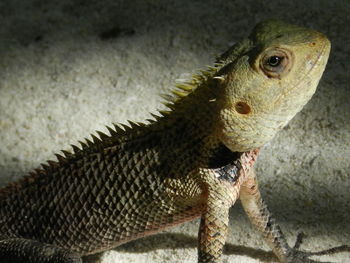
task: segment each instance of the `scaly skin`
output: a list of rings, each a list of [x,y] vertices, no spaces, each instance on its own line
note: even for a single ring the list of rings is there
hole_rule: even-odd
[[[80,257],[109,249],[121,244],[196,218],[201,217],[198,248],[199,262],[218,262],[228,233],[228,210],[240,196],[246,210],[255,225],[262,230],[264,236],[281,262],[292,262],[291,251],[278,227],[272,221],[257,189],[251,193],[255,179],[252,169],[260,148],[274,136],[307,102],[313,94],[327,62],[330,44],[325,36],[315,31],[275,21],[268,21],[257,26],[249,37],[236,44],[220,57],[214,67],[196,76],[188,83],[179,86],[174,92],[175,97],[168,103],[169,110],[147,124],[133,124],[129,127],[110,129],[110,135],[99,133],[100,138],[93,136],[93,142],[82,143],[82,149],[74,146],[72,154],[64,152],[65,156],[57,155],[58,162],[50,162],[21,180],[6,187],[0,191],[0,255],[2,262],[36,262],[40,263],[81,262]]]

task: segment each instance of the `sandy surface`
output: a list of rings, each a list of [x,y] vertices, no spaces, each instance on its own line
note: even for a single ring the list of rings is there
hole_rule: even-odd
[[[128,119],[142,121],[162,106],[159,94],[169,91],[176,79],[181,79],[213,62],[215,56],[246,35],[258,21],[269,18],[282,18],[287,21],[314,28],[327,34],[332,41],[333,47],[327,70],[313,99],[297,117],[270,143],[263,150],[258,163],[259,178],[263,194],[290,242],[294,242],[297,231],[304,231],[309,235],[302,247],[306,249],[315,250],[350,243],[350,179],[349,174],[350,162],[350,73],[350,1],[255,1],[251,0],[233,1],[198,1],[172,0],[125,1],[117,0],[85,1],[79,0],[41,1],[1,0],[0,5],[0,177],[2,185],[23,175],[62,149],[69,149],[69,145],[112,122],[124,122]],[[196,238],[198,225],[197,221],[177,227],[166,233],[134,242],[102,255],[102,262],[196,262]],[[232,210],[230,235],[223,262],[274,262],[275,258],[259,236],[250,226],[238,203]],[[321,258],[333,262],[350,262],[350,252]]]

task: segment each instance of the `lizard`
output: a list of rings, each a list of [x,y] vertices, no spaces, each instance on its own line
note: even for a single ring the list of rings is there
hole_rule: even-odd
[[[260,231],[280,262],[317,262],[308,258],[313,254],[288,245],[282,232],[261,198],[254,169],[254,164],[262,147],[297,114],[313,95],[327,63],[331,45],[326,36],[314,30],[270,19],[256,25],[249,36],[232,46],[217,59],[214,65],[196,74],[188,81],[176,86],[166,104],[167,108],[143,123],[130,122],[126,125],[118,124],[108,128],[110,134],[99,132],[77,146],[72,145],[72,150],[57,154],[57,161],[49,161],[26,176],[0,189],[0,262],[57,263],[80,263],[84,256],[107,250],[132,240],[153,234],[181,223],[200,218],[198,241],[198,263],[219,262],[228,233],[229,209],[239,199],[252,223]]]

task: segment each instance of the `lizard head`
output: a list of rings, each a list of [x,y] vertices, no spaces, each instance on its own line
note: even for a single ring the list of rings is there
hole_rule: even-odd
[[[225,145],[233,151],[245,152],[262,146],[267,142],[295,116],[310,99],[314,93],[327,63],[330,50],[330,43],[326,36],[316,31],[277,21],[266,21],[257,25],[248,38],[243,40],[232,47],[217,60],[222,66],[214,78],[219,82],[215,94],[219,107],[219,128],[220,138]]]

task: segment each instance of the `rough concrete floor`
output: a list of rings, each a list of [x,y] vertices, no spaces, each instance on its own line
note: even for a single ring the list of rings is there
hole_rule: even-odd
[[[269,18],[281,18],[287,21],[314,28],[327,34],[334,44],[329,63],[316,95],[300,114],[263,150],[258,165],[261,188],[265,198],[291,243],[295,240],[296,233],[303,231],[308,234],[303,249],[315,250],[350,243],[350,176],[350,103],[350,65],[350,1],[309,0],[287,1],[276,0],[264,1],[242,0],[233,1],[137,0],[126,1],[118,0],[85,1],[79,0],[28,1],[14,0],[1,0],[0,6],[0,178],[2,185],[23,175],[62,149],[68,149],[69,145],[112,122],[124,122],[128,119],[140,121],[150,116],[148,112],[161,107],[159,94],[168,91],[176,80],[213,62],[215,56],[246,35],[258,21]],[[102,255],[102,262],[196,262],[196,238],[198,221],[177,227],[166,233],[134,242]],[[232,210],[230,236],[227,242],[227,249],[223,258],[224,262],[275,262],[275,258],[257,234],[250,226],[238,203]],[[350,262],[350,252],[321,258],[333,262]]]

